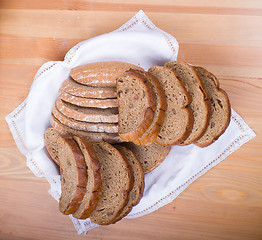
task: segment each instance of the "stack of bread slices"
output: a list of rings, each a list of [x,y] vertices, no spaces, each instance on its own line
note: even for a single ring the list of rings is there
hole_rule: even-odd
[[[97,62],[77,67],[71,70],[71,75],[62,85],[59,91],[59,96],[55,102],[51,115],[52,128],[47,129],[45,136],[46,147],[51,157],[60,167],[62,192],[59,204],[60,211],[64,214],[73,214],[74,217],[82,219],[89,218],[95,223],[104,225],[117,222],[129,213],[134,205],[138,204],[143,192],[144,180],[144,174],[153,170],[163,161],[169,152],[172,145],[182,145],[195,144],[201,147],[206,147],[219,138],[226,129],[230,120],[230,104],[226,93],[219,86],[217,78],[211,73],[201,67],[191,66],[183,62],[171,61],[162,66],[154,66],[145,71],[140,67],[129,63],[111,62]]]

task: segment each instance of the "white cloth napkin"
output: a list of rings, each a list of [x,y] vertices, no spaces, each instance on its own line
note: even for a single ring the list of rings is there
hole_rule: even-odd
[[[66,54],[64,61],[47,62],[38,70],[28,96],[17,108],[5,117],[19,150],[27,157],[27,165],[37,177],[45,177],[51,186],[49,192],[58,202],[61,192],[61,186],[59,170],[47,153],[44,143],[44,132],[50,126],[50,115],[52,107],[58,95],[58,90],[64,80],[68,78],[71,68],[91,62],[111,60],[123,61],[139,65],[146,70],[153,65],[163,65],[166,61],[177,60],[178,44],[175,38],[155,26],[141,10],[131,20],[115,31],[79,43]],[[173,146],[165,161],[155,170],[145,175],[145,185],[144,194],[139,204],[135,206],[127,218],[136,218],[152,212],[172,201],[190,184],[207,171],[213,167],[246,142],[255,137],[254,133],[236,112],[232,110],[231,122],[225,133],[211,146],[204,148],[200,148],[194,145],[184,146]],[[98,226],[89,220],[78,220],[70,216],[79,234]]]

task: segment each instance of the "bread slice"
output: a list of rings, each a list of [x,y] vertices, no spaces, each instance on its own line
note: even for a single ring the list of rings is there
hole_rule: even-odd
[[[75,81],[70,77],[68,79],[64,81],[59,91],[61,94],[61,92],[65,92],[74,96],[84,97],[89,98],[101,99],[116,98],[116,88],[114,87],[105,87],[103,88],[88,86],[78,83]]]
[[[84,196],[86,192],[87,176],[87,170],[85,161],[82,153],[78,145],[71,136],[67,135],[62,135],[57,138],[58,155],[60,163],[61,185],[61,195],[59,203],[59,210],[64,214],[73,214],[78,208],[81,203]]]
[[[162,163],[170,151],[171,147],[172,146],[166,146],[160,145],[156,143],[155,142],[149,145],[145,146],[141,145],[137,145],[131,142],[125,142],[121,144],[126,147],[132,151],[140,162],[141,165],[145,174],[151,171],[157,167],[161,163]]]
[[[86,137],[89,141],[103,141],[111,143],[118,143],[123,142],[121,138],[120,138],[118,134],[110,133],[105,133],[89,132],[77,130],[71,128],[63,124],[58,120],[51,114],[50,122],[54,129],[58,131],[59,133],[64,134],[69,134]]]
[[[209,72],[205,69],[201,67],[193,67],[199,77],[203,82],[206,89],[210,97],[212,112],[210,120],[207,128],[203,136],[194,143],[201,147],[205,147],[209,145],[218,139],[224,132],[228,126],[230,122],[231,110],[229,99],[225,91],[220,89],[218,80],[213,74]]]
[[[48,128],[45,132],[45,136],[44,137],[45,139],[45,143],[47,150],[49,153],[53,161],[58,165],[61,163],[59,163],[58,152],[56,140],[57,138],[60,134],[53,128]]]
[[[103,62],[97,62],[91,63],[73,68],[71,71],[71,77],[77,82],[85,85],[99,87],[116,87],[116,81],[117,77],[123,73],[131,68],[143,70],[142,68],[133,64],[128,63],[119,61],[105,61]]]
[[[124,217],[131,211],[133,206],[137,205],[142,196],[144,188],[144,174],[143,169],[139,161],[136,157],[132,151],[125,147],[119,144],[113,146],[122,153],[126,158],[128,162],[128,163],[131,167],[133,173],[134,179],[133,187],[132,188],[129,193],[128,197],[128,201],[119,216],[114,219],[114,223],[120,220]]]
[[[209,96],[207,92],[201,79],[199,79],[196,73],[192,67],[185,63],[176,61],[166,62],[165,66],[170,68],[174,70],[178,79],[184,84],[187,90],[190,94],[192,98],[192,102],[190,104],[191,109],[193,110],[194,118],[194,122],[193,127],[191,133],[188,138],[181,143],[181,145],[185,145],[190,144],[194,142],[199,139],[203,135],[207,128],[209,121],[211,113],[211,108],[209,100]]]
[[[58,98],[56,101],[56,106],[59,111],[66,116],[75,120],[87,122],[101,123],[118,123],[118,108],[106,108],[108,109],[94,108],[82,107],[72,104],[65,102],[62,100]]]
[[[93,132],[115,133],[119,132],[118,131],[118,124],[116,123],[94,123],[84,122],[72,119],[67,117],[57,110],[56,106],[54,106],[52,110],[52,113],[56,119],[58,119],[60,122],[69,127],[76,130],[77,130]]]
[[[98,108],[111,108],[116,107],[118,106],[117,99],[97,99],[80,97],[74,96],[70,94],[63,92],[61,92],[59,96],[59,98],[66,102],[79,106],[83,107]]]
[[[85,219],[89,217],[96,207],[99,201],[100,195],[101,197],[102,181],[102,177],[101,173],[100,164],[97,156],[95,150],[92,145],[86,138],[74,136],[74,140],[76,141],[80,148],[84,157],[85,162],[87,167],[87,177],[86,192],[81,203],[76,211],[73,215],[76,218],[81,219]]]
[[[171,69],[165,67],[157,66],[152,66],[148,71],[155,77],[156,77],[161,84],[164,90],[167,101],[167,106],[166,115],[157,138],[156,142],[162,145],[171,145],[178,144],[186,139],[189,135],[191,133],[194,119],[192,111],[189,105],[191,100],[190,96],[181,83],[176,77],[175,72]]]
[[[148,79],[132,70],[127,71],[117,79],[117,88],[119,108],[119,130],[118,132],[121,138],[125,141],[133,141],[143,135],[143,134],[149,127],[153,121],[156,109],[156,96],[153,90],[153,88]]]
[[[148,129],[142,135],[133,142],[139,145],[148,145],[155,141],[160,131],[160,130],[165,118],[165,112],[167,109],[167,103],[165,93],[162,86],[158,80],[151,74],[144,71],[137,70],[133,70],[136,74],[144,76],[151,84],[153,88],[153,90],[156,96],[156,109],[153,121],[152,122]]]
[[[91,215],[90,217],[91,221],[98,224],[103,225],[111,224],[113,221],[119,214],[127,203],[127,197],[131,187],[132,181],[131,173],[125,158],[118,150],[111,145],[107,143],[103,142],[93,142],[93,146],[95,149],[101,166],[102,178],[102,190],[98,205]]]

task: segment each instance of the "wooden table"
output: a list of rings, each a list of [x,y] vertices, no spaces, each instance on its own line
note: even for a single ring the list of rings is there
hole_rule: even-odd
[[[164,1],[156,0],[133,1],[111,0],[88,1],[82,0],[1,0],[0,27],[1,31],[0,88],[1,133],[0,142],[0,239],[157,239],[161,240],[166,239],[262,239],[262,90],[262,0],[231,0],[210,1],[204,0],[168,0]],[[78,236],[70,219],[59,213],[57,203],[48,193],[49,185],[45,179],[35,177],[26,166],[26,159],[18,150],[6,123],[4,117],[21,103],[27,95],[37,70],[44,62],[52,60],[62,60],[66,52],[78,42],[116,29],[132,17],[139,9],[143,9],[153,22],[162,29],[175,36],[180,44],[179,59],[203,66],[213,72],[219,77],[221,85],[228,93],[233,107],[256,133],[257,137],[247,143],[187,188],[176,200],[153,213],[137,219],[122,221],[114,225],[96,228],[88,232],[87,236]]]

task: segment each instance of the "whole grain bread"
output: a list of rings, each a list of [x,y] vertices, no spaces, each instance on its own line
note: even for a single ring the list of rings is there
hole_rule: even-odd
[[[128,166],[127,161],[123,155],[115,148],[111,145],[107,143],[103,142],[93,142],[93,146],[95,149],[101,166],[102,178],[102,190],[98,205],[91,215],[90,217],[91,221],[98,224],[103,225],[111,224],[114,220],[120,213],[126,204],[128,199],[128,194],[133,183],[132,181],[131,172]]]
[[[209,121],[211,113],[211,107],[209,99],[210,98],[201,79],[200,80],[193,68],[187,64],[183,62],[177,61],[166,62],[165,66],[170,68],[175,71],[177,78],[183,83],[187,90],[190,94],[192,98],[192,102],[190,104],[191,109],[193,110],[194,118],[194,122],[192,130],[190,134],[187,139],[179,144],[184,145],[190,144],[194,142],[199,139],[203,135],[207,128]]]
[[[158,80],[151,74],[147,72],[139,70],[133,70],[136,74],[144,76],[151,84],[153,88],[153,90],[156,96],[156,109],[153,121],[149,127],[140,137],[133,141],[134,143],[144,145],[148,145],[155,141],[160,131],[160,130],[165,118],[165,112],[167,109],[167,103],[165,93],[162,86]]]
[[[58,152],[56,140],[57,138],[60,134],[53,128],[49,128],[45,131],[45,135],[44,137],[45,141],[45,145],[49,154],[54,162],[58,165],[61,163],[59,163]]]
[[[117,80],[117,93],[119,108],[119,128],[118,132],[120,137],[125,141],[133,141],[143,135],[143,134],[149,127],[153,121],[156,109],[156,96],[152,86],[148,79],[141,75],[137,73],[131,69],[120,76]]]
[[[78,83],[75,81],[70,77],[68,79],[64,81],[59,91],[61,94],[61,92],[65,92],[74,96],[84,97],[89,98],[101,99],[105,99],[116,98],[116,88],[114,87],[103,87],[103,88],[88,86]]]
[[[90,86],[103,87],[116,87],[116,80],[118,77],[120,75],[131,68],[143,70],[142,68],[133,64],[128,63],[119,61],[106,61],[102,62],[97,62],[91,63],[73,68],[71,71],[71,77],[77,82],[86,85]]]
[[[103,141],[111,143],[118,143],[123,142],[119,135],[114,133],[103,133],[91,132],[76,130],[69,127],[63,124],[58,120],[55,118],[53,114],[51,114],[50,120],[51,124],[55,130],[62,134],[68,134],[86,137],[89,141]]]
[[[224,132],[229,125],[231,113],[231,109],[229,99],[225,91],[219,87],[219,83],[216,77],[205,69],[201,67],[194,67],[194,69],[198,75],[198,77],[202,80],[207,91],[210,97],[211,104],[212,110],[211,117],[207,128],[203,136],[194,143],[201,147],[205,147],[209,145],[218,139]]]
[[[115,133],[119,132],[118,131],[118,124],[116,123],[92,123],[75,120],[64,115],[54,106],[52,110],[52,113],[56,119],[57,119],[62,123],[67,126],[73,129],[77,130],[93,132]]]
[[[85,219],[89,217],[97,206],[99,199],[101,195],[102,183],[102,177],[101,173],[100,164],[97,156],[95,150],[92,145],[86,138],[82,137],[74,136],[74,140],[76,141],[80,148],[84,157],[85,162],[87,167],[87,177],[86,192],[81,203],[76,211],[73,215],[73,217],[81,219]]]
[[[71,136],[67,135],[60,135],[57,139],[58,155],[60,163],[61,187],[61,196],[59,202],[59,210],[64,214],[73,214],[78,208],[81,203],[84,196],[86,192],[87,176],[87,170],[85,161],[82,153],[78,145]]]
[[[61,92],[59,96],[59,98],[66,102],[79,106],[83,107],[98,108],[111,108],[116,107],[118,106],[117,99],[99,99],[80,97],[69,94],[65,92]]]
[[[75,120],[87,122],[101,123],[118,123],[118,108],[105,108],[107,109],[95,108],[81,107],[76,105],[65,102],[62,100],[58,98],[56,101],[56,106],[59,111],[66,116]]]
[[[125,142],[121,144],[126,147],[132,151],[140,162],[141,165],[145,174],[151,171],[157,167],[161,163],[162,163],[170,151],[171,147],[172,146],[165,146],[155,143],[155,142],[149,145],[145,146],[141,145],[137,145],[131,142]]]
[[[133,152],[127,148],[119,144],[118,145],[114,145],[114,147],[122,153],[126,158],[130,167],[131,167],[133,173],[134,179],[133,187],[132,188],[129,193],[128,197],[128,201],[119,216],[114,219],[114,223],[120,220],[124,217],[131,211],[133,206],[137,205],[141,198],[143,193],[144,187],[144,174],[143,169],[139,161]]]
[[[178,144],[186,139],[189,135],[191,133],[194,119],[192,111],[189,105],[191,100],[191,98],[181,82],[176,78],[175,72],[171,69],[165,67],[157,66],[152,66],[148,71],[155,77],[156,77],[161,84],[164,90],[167,101],[167,109],[165,113],[166,115],[157,138],[156,142],[162,145],[171,145]]]

